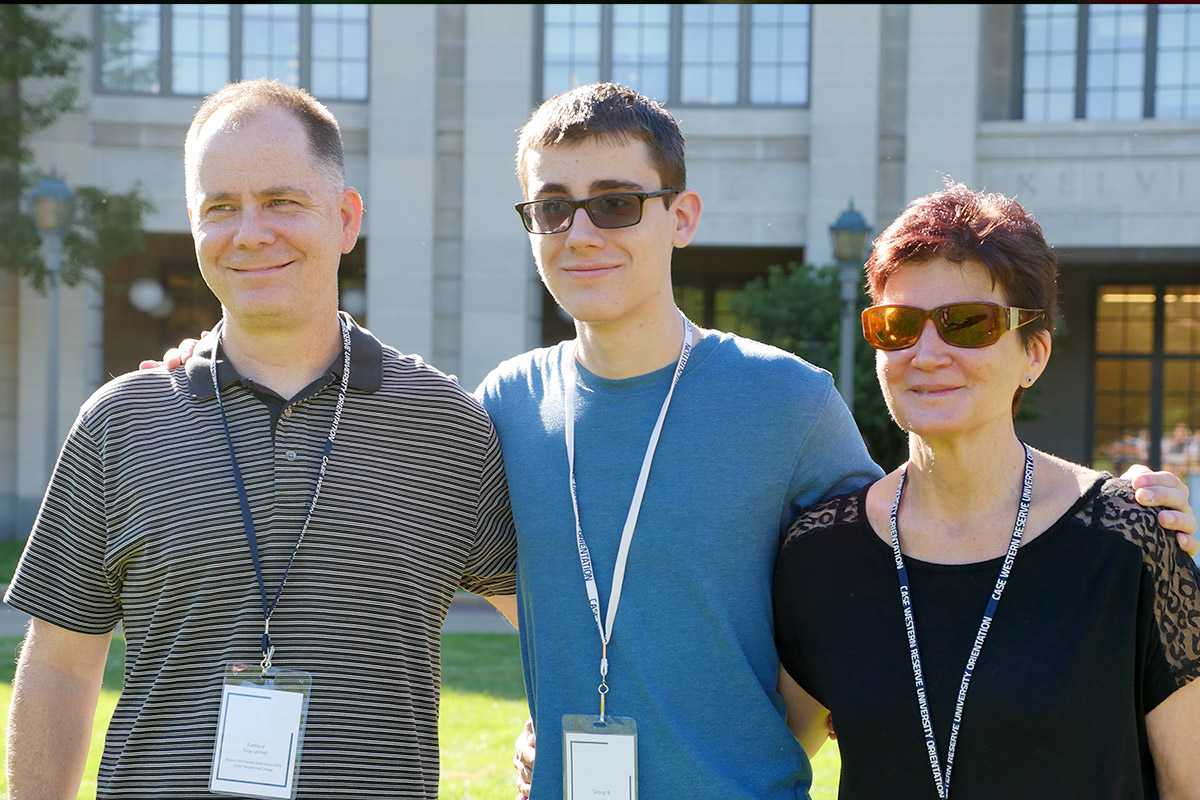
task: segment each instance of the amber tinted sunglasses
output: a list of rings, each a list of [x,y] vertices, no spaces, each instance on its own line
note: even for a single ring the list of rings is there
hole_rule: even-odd
[[[1007,330],[1014,330],[1043,317],[1044,310],[1008,307],[986,302],[963,302],[943,305],[930,310],[904,305],[876,305],[864,309],[861,316],[864,338],[875,349],[890,351],[906,349],[916,344],[920,337],[926,320],[932,320],[939,336],[950,345],[966,348],[980,348],[994,344]]]

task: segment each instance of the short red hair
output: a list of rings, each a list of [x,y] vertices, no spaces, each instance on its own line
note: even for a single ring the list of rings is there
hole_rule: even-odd
[[[1040,331],[1053,332],[1057,305],[1057,259],[1036,219],[1016,200],[998,193],[974,192],[963,184],[948,182],[944,190],[917,198],[875,240],[865,266],[868,291],[873,302],[879,302],[889,278],[901,268],[943,258],[955,263],[974,261],[985,268],[1010,305],[1017,307],[1043,309],[1044,317],[1018,329],[1024,343]],[[1014,401],[1014,412],[1024,390],[1018,389]]]

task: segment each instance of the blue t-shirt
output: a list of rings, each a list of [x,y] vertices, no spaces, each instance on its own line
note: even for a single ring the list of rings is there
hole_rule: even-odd
[[[809,763],[785,724],[783,703],[776,691],[779,663],[772,630],[772,574],[781,533],[799,509],[826,496],[854,490],[881,476],[828,373],[780,350],[714,330],[702,333],[677,387],[659,442],[630,552],[620,604],[609,649],[608,714],[632,717],[638,726],[639,793],[646,798],[805,798],[812,779]],[[499,433],[518,533],[518,593],[524,676],[538,741],[532,800],[553,800],[562,796],[562,715],[598,713],[599,635],[587,601],[574,533],[563,428],[563,360],[572,350],[562,344],[521,355],[498,366],[477,390]],[[648,440],[674,371],[674,365],[623,381],[604,379],[579,366],[576,414],[576,479],[583,530],[592,555],[602,608],[606,612],[618,544]]]

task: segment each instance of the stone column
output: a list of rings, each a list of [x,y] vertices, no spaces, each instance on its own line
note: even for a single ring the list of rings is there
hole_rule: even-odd
[[[851,199],[872,226],[876,227],[879,164],[882,8],[877,4],[860,5],[814,5],[812,11],[813,37],[810,126],[810,165],[806,260],[819,265],[833,263],[829,227]]]
[[[403,351],[432,356],[433,344],[434,135],[436,27],[436,7],[425,5],[376,5],[372,10],[371,43],[371,93],[368,117],[368,187],[366,197],[367,243],[367,297],[369,326],[381,339]]]
[[[979,116],[981,5],[933,5],[917,4],[910,7],[907,101],[905,191],[907,200],[940,189],[945,174],[976,189],[976,144]]]
[[[526,236],[510,204],[521,198],[514,170],[516,133],[532,111],[533,9],[526,5],[471,5],[467,10],[463,150],[462,374],[463,384],[471,389],[497,363],[532,346],[530,319],[538,310],[531,308],[533,295],[529,287],[535,271]]]

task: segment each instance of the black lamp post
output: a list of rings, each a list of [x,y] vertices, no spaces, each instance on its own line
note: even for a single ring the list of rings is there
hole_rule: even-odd
[[[860,212],[856,210],[851,198],[848,208],[842,212],[830,227],[834,256],[838,265],[842,301],[840,354],[837,379],[838,389],[849,408],[853,410],[854,351],[859,329],[856,308],[862,272],[862,261],[865,253],[867,237],[872,229]]]

